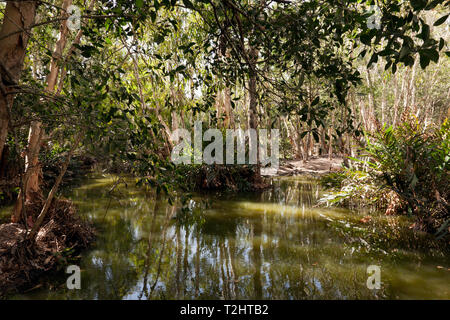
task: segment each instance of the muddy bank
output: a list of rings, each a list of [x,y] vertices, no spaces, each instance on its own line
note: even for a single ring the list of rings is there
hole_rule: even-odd
[[[64,264],[66,258],[87,247],[94,239],[94,229],[77,215],[74,205],[69,200],[55,199],[42,226],[37,234],[35,243],[30,243],[26,238],[27,231],[24,225],[15,223],[8,223],[0,225],[0,298],[10,293],[22,291],[30,287],[45,273],[54,270],[58,264]],[[43,204],[26,204],[27,215],[35,218],[39,213]]]

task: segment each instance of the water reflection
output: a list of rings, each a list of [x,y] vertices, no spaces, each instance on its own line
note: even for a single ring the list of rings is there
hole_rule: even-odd
[[[114,178],[93,179],[70,195],[85,216],[95,222],[99,229],[99,237],[93,249],[85,253],[81,262],[82,274],[82,290],[74,291],[65,290],[65,280],[61,277],[57,291],[45,289],[32,292],[19,298],[82,299],[366,299],[389,298],[450,298],[447,269],[436,269],[436,264],[449,267],[448,257],[436,258],[417,253],[399,262],[388,255],[379,255],[359,250],[331,226],[337,223],[351,224],[361,218],[361,214],[344,210],[317,208],[313,207],[322,192],[317,184],[301,179],[281,179],[273,181],[273,187],[267,192],[241,195],[197,195],[185,207],[168,204],[167,200],[152,193],[121,184],[110,193]],[[382,289],[373,291],[366,288],[366,267],[372,263],[382,267]]]

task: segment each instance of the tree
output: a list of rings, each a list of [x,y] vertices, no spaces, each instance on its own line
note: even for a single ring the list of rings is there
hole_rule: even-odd
[[[4,13],[3,22],[0,33],[0,129],[0,158],[3,153],[4,146],[6,142],[14,97],[14,86],[18,85],[23,65],[30,33],[31,27],[34,23],[37,5],[37,1],[8,1]]]

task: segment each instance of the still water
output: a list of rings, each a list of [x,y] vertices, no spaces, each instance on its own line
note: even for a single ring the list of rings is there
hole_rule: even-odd
[[[448,252],[422,249],[409,249],[406,241],[397,243],[384,238],[373,224],[365,224],[359,221],[368,213],[338,209],[319,208],[315,206],[323,191],[316,182],[299,178],[274,178],[271,188],[261,193],[251,193],[235,195],[197,194],[183,205],[179,200],[173,206],[165,199],[135,186],[133,180],[127,179],[127,184],[117,182],[117,177],[103,176],[90,179],[66,196],[75,202],[81,215],[95,224],[98,234],[96,242],[91,249],[83,253],[79,264],[81,268],[81,290],[70,290],[66,288],[64,272],[55,278],[52,290],[45,286],[14,298],[27,299],[450,299],[450,261]],[[380,266],[381,288],[376,291],[367,288],[367,268],[371,265]],[[372,214],[377,223],[391,225],[402,222],[398,218]]]

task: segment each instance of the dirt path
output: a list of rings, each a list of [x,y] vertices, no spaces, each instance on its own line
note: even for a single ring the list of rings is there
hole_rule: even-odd
[[[302,160],[280,160],[280,165],[278,170],[271,170],[265,175],[270,176],[288,176],[306,174],[319,175],[327,173],[331,171],[337,171],[341,166],[343,159],[338,157],[334,158],[330,161],[327,157],[314,157],[306,162]]]

